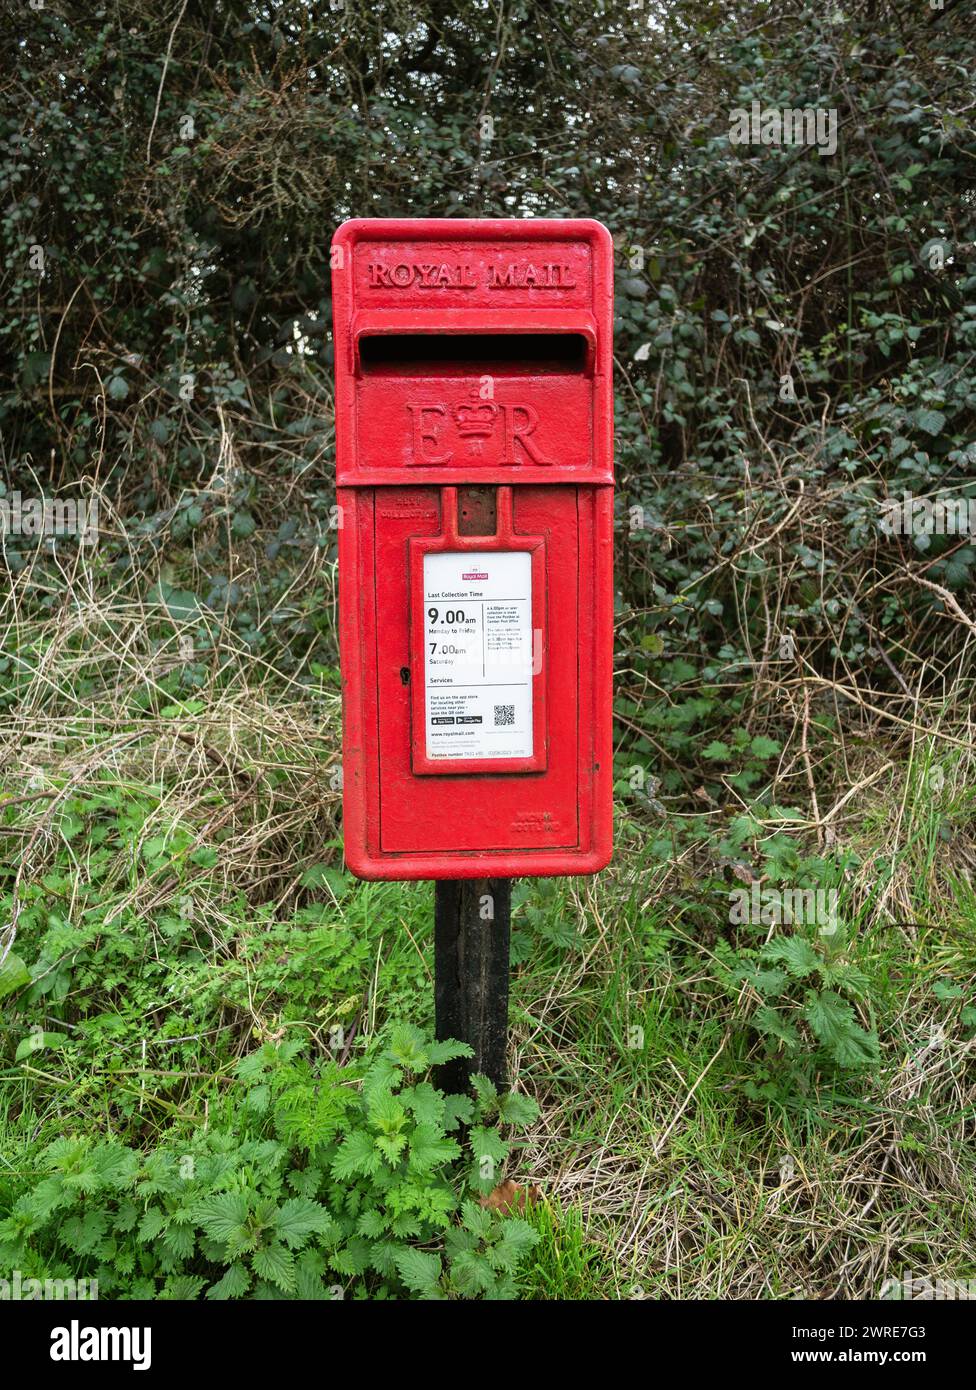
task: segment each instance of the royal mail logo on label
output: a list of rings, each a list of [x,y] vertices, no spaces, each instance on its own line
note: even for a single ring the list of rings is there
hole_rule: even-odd
[[[467,572],[462,574],[461,579],[467,581],[486,581],[490,578],[487,572]]]

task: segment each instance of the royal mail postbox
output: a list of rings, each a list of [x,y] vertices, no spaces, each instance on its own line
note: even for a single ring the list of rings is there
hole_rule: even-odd
[[[352,872],[369,879],[506,877],[596,872],[611,853],[612,481],[612,244],[605,228],[589,220],[356,220],[339,227],[332,248],[336,390],[336,428],[345,854]]]

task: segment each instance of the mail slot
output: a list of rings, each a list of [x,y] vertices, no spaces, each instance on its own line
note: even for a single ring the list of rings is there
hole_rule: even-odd
[[[336,401],[336,444],[345,855],[352,872],[366,879],[460,878],[593,873],[606,865],[611,853],[612,489],[612,244],[605,228],[589,220],[353,220],[339,227],[332,244]]]

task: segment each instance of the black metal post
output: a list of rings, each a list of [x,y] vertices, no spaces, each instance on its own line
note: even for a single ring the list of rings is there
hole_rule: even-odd
[[[437,880],[435,884],[435,1011],[437,1040],[454,1038],[471,1044],[475,1055],[447,1063],[438,1070],[437,1084],[448,1093],[466,1093],[472,1072],[487,1075],[500,1090],[506,1087],[506,1059],[510,957],[511,880],[505,879]]]

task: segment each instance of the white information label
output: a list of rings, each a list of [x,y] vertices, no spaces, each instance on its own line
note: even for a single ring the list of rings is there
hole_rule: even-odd
[[[431,759],[495,759],[532,757],[533,751],[532,700],[533,648],[531,616],[531,556],[529,551],[483,552],[431,552],[424,556],[426,754]]]

